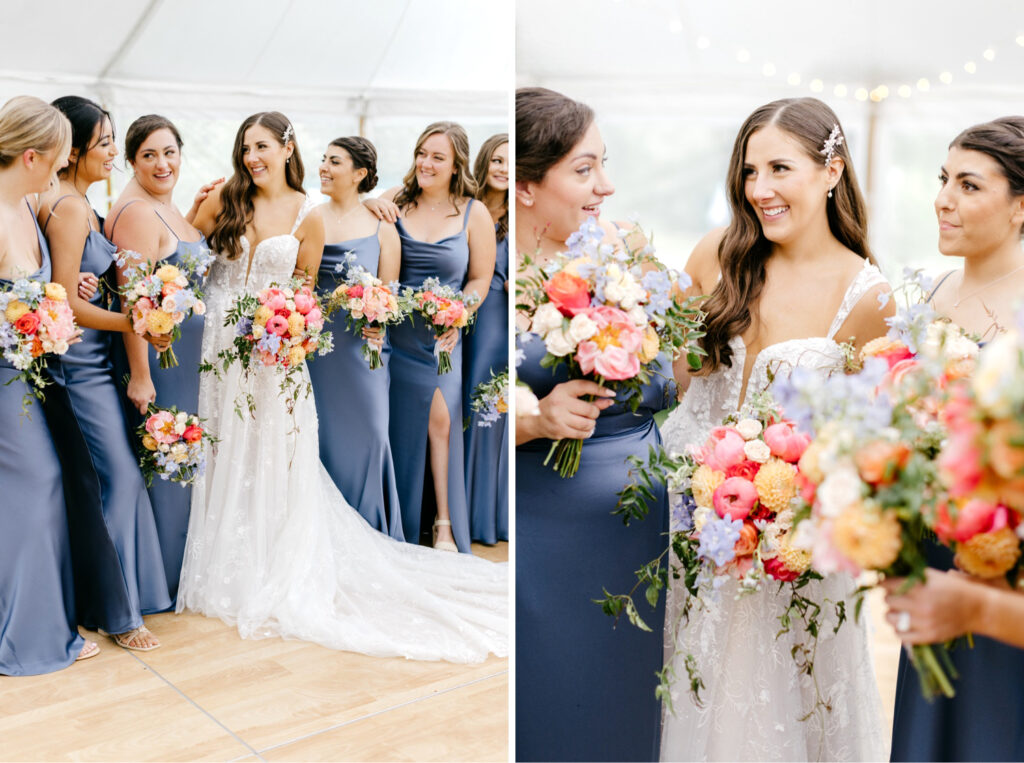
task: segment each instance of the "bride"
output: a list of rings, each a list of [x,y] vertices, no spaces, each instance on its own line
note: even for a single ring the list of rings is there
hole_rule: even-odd
[[[838,119],[828,106],[815,98],[779,100],[757,109],[741,127],[730,160],[727,183],[733,222],[725,229],[711,233],[698,244],[687,265],[696,293],[708,294],[704,363],[662,431],[667,451],[683,452],[688,444],[702,445],[711,430],[753,393],[766,388],[772,376],[798,365],[828,372],[842,368],[843,353],[836,341],[852,340],[857,347],[888,330],[876,296],[890,290],[869,252],[865,228],[865,209]],[[682,585],[670,586],[666,619],[666,661],[676,675],[676,688],[688,684],[685,657],[692,653],[705,686],[700,709],[685,696],[674,697],[675,715],[664,713],[661,755],[666,760],[878,760],[886,758],[879,701],[863,620],[848,622],[833,636],[834,615],[825,618],[811,676],[800,674],[790,653],[796,631],[777,637],[782,607],[773,587],[737,598],[736,580],[723,585],[706,608],[695,610],[687,623],[680,622],[680,605],[687,592]],[[850,577],[834,575],[804,590],[820,603],[842,600],[854,590]]]
[[[281,394],[276,369],[261,367],[245,378],[236,363],[219,378],[205,374],[200,382],[199,413],[219,440],[209,453],[206,471],[194,487],[177,610],[190,609],[232,623],[246,639],[279,636],[372,655],[469,662],[484,660],[489,652],[507,655],[507,566],[397,542],[372,529],[343,498],[319,460],[318,421],[312,394],[298,399],[291,416]],[[324,245],[323,225],[312,201],[302,192],[303,167],[291,123],[279,112],[263,112],[247,118],[238,129],[232,155],[234,176],[203,203],[195,222],[217,254],[206,285],[207,314],[202,356],[209,361],[232,342],[236,328],[224,325],[225,313],[237,297],[290,279],[294,271],[316,273]],[[256,402],[254,416],[235,414],[235,400],[248,392]]]

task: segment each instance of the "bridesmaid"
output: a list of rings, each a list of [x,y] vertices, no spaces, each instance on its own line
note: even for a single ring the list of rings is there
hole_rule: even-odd
[[[397,484],[388,433],[389,421],[388,377],[389,347],[382,347],[383,368],[371,370],[361,351],[364,339],[346,330],[343,312],[326,327],[334,332],[334,352],[308,365],[320,421],[320,458],[339,490],[371,526],[398,540],[404,540]],[[325,231],[325,244],[317,281],[317,291],[325,300],[346,275],[335,270],[349,252],[356,256],[356,263],[388,284],[399,279],[401,247],[394,225],[380,221],[359,201],[360,194],[369,192],[377,185],[376,151],[371,142],[361,137],[341,137],[329,144],[320,167],[321,192],[331,199],[320,207]]]
[[[76,582],[79,620],[87,627],[108,632],[120,646],[146,652],[161,645],[143,623],[142,615],[161,611],[170,605],[151,504],[127,430],[111,358],[112,340],[132,330],[124,313],[104,309],[99,291],[86,301],[76,294],[81,272],[113,276],[115,248],[100,232],[100,224],[85,195],[90,185],[108,178],[117,152],[109,114],[91,100],[68,95],[53,102],[72,125],[72,145],[68,167],[59,171],[60,184],[42,197],[39,214],[52,258],[54,279],[65,287],[79,326],[83,328],[82,341],[72,346],[61,359],[64,381],[79,428],[84,436],[94,473],[92,501],[101,506],[103,520],[73,535],[76,552],[89,557],[85,580],[79,568]]]
[[[434,506],[424,505],[426,468],[429,463],[437,519],[433,523],[435,549],[470,553],[470,532],[465,490],[462,428],[462,350],[457,329],[447,330],[436,342],[439,347],[450,352],[454,371],[438,376],[434,329],[417,317],[391,329],[390,435],[400,497],[404,536],[410,542],[419,542],[422,518],[432,517]],[[402,243],[400,284],[417,289],[427,277],[437,277],[442,283],[485,299],[494,270],[495,242],[493,223],[484,205],[472,203],[476,187],[469,168],[469,144],[463,127],[452,122],[436,122],[427,127],[416,142],[413,164],[399,188],[392,189],[383,197],[398,206],[400,216],[396,225]]]
[[[20,379],[11,362],[0,355],[0,431],[18,434],[0,438],[0,481],[5,495],[0,507],[0,674],[9,676],[42,674],[62,669],[76,660],[95,656],[99,650],[95,643],[86,641],[77,633],[69,540],[60,464],[48,424],[35,400],[27,416],[22,414],[22,400],[30,388]],[[51,280],[50,257],[33,208],[24,197],[45,191],[55,180],[55,172],[66,164],[71,144],[71,126],[59,111],[33,96],[18,96],[0,107],[0,289],[5,291],[21,277],[43,282]],[[45,392],[50,399],[64,395],[64,389],[52,384]],[[60,376],[60,364],[51,358],[49,363],[53,376]]]
[[[670,388],[654,373],[636,414],[611,399],[615,393],[587,380],[568,380],[564,370],[558,376],[540,364],[546,348],[538,339],[523,343],[524,359],[517,372],[540,399],[538,416],[518,416],[515,429],[517,506],[516,559],[516,755],[519,760],[658,760],[660,706],[655,696],[656,672],[662,667],[663,604],[644,618],[654,632],[648,634],[623,622],[617,629],[594,602],[604,586],[613,591],[631,589],[635,570],[664,551],[668,519],[667,496],[662,488],[647,520],[626,526],[613,514],[617,492],[628,482],[626,457],[645,454],[661,441],[652,415],[665,405]],[[538,267],[565,248],[565,240],[590,216],[597,217],[602,201],[615,191],[603,165],[604,144],[590,107],[544,88],[524,88],[516,92],[516,241],[518,258],[527,253]],[[565,480],[544,461],[554,439],[585,438],[579,472]],[[617,240],[613,226],[603,223],[610,241]],[[665,377],[671,373],[667,359],[663,359]]]
[[[472,539],[489,544],[508,539],[508,417],[503,416],[489,427],[480,427],[470,407],[473,390],[482,382],[507,369],[509,337],[508,324],[508,198],[509,176],[507,132],[490,137],[481,147],[474,166],[474,176],[478,187],[476,198],[485,204],[494,223],[497,241],[495,268],[486,300],[478,311],[475,325],[466,337],[463,361],[463,414],[469,424],[464,433],[466,490]]]
[[[1024,228],[1024,117],[1014,115],[971,127],[953,139],[940,174],[941,186],[934,205],[939,225],[939,250],[944,255],[963,258],[963,268],[942,275],[929,298],[937,313],[987,341],[1015,322],[1015,311],[1024,288],[1024,250],[1020,244]],[[1000,760],[1024,760],[1024,651],[986,636],[1000,633],[984,622],[971,648],[957,649],[950,653],[960,677],[955,683],[956,697],[926,701],[919,690],[917,678],[904,653],[900,656],[891,755],[893,761]],[[889,621],[897,626],[900,612],[915,610],[936,590],[955,585],[955,580],[946,584],[930,572],[927,586],[913,588],[907,596],[889,596]],[[960,608],[984,598],[987,586],[955,586]],[[927,549],[930,565],[940,570],[952,569],[952,554],[936,544]],[[909,643],[917,643],[915,619],[915,613],[904,636]],[[966,612],[959,622],[965,626],[971,619]],[[889,582],[892,591],[900,581]]]
[[[201,188],[187,217],[182,215],[173,202],[173,192],[180,172],[182,140],[179,131],[171,121],[159,115],[147,115],[137,119],[129,126],[125,140],[125,157],[135,173],[114,204],[105,225],[107,235],[118,249],[135,251],[150,261],[180,265],[186,254],[196,256],[207,249],[205,238],[190,222],[203,199],[221,179]],[[124,342],[130,376],[127,387],[127,398],[144,415],[150,402],[194,413],[198,410],[199,366],[204,317],[192,314],[181,326],[181,336],[173,346],[179,365],[168,369],[159,368],[156,346],[147,350],[146,342],[134,334],[126,334]],[[176,598],[188,524],[191,489],[172,482],[156,479],[148,490],[153,506],[170,607]]]

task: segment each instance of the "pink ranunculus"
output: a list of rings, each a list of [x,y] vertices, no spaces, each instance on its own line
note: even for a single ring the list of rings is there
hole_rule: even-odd
[[[141,310],[145,310],[147,311],[152,309],[155,307],[155,303],[151,299],[147,297],[142,297],[135,302],[135,308]]]
[[[739,477],[733,477],[727,479],[715,489],[712,498],[715,511],[722,518],[728,517],[733,520],[746,518],[758,499],[758,494],[756,489],[750,481]]]
[[[269,288],[258,295],[259,301],[273,311],[276,312],[286,307],[286,298],[284,294],[280,289],[274,288]]]
[[[810,438],[805,434],[798,432],[787,422],[780,422],[766,428],[763,435],[764,440],[773,455],[789,463],[796,463],[810,443]]]
[[[702,449],[700,460],[714,470],[725,472],[730,468],[746,460],[744,449],[745,440],[734,427],[719,426],[712,429],[708,441]]]
[[[177,284],[173,282],[167,282],[169,283],[164,283],[161,291],[161,295],[165,298],[173,294],[182,290],[182,287]]]
[[[307,314],[312,310],[316,303],[312,294],[301,291],[295,295],[294,300],[295,305],[298,312],[303,315]]]
[[[306,316],[306,325],[311,329],[322,329],[324,324],[323,316],[321,310],[317,307],[313,307]]]
[[[168,411],[159,411],[148,418],[145,424],[146,431],[160,444],[172,444],[178,440],[178,436],[174,433],[175,419],[174,415]]]
[[[282,336],[288,332],[288,321],[280,315],[273,315],[267,322],[265,327],[267,332],[272,333],[278,336]]]

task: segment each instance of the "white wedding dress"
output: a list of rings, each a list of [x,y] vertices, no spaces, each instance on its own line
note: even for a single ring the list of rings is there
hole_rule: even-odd
[[[889,759],[879,695],[868,646],[866,612],[854,623],[852,602],[847,602],[847,620],[836,636],[832,631],[836,621],[833,608],[822,606],[823,626],[814,661],[814,676],[799,675],[790,650],[804,634],[800,624],[777,639],[783,607],[773,585],[735,599],[739,584],[730,578],[718,591],[708,608],[693,607],[687,624],[681,622],[680,605],[688,594],[682,584],[670,584],[666,614],[666,664],[672,664],[676,677],[672,693],[675,714],[663,711],[661,760],[795,761],[806,760],[865,761]],[[731,339],[732,364],[704,377],[694,377],[679,407],[670,415],[661,432],[668,451],[683,452],[687,444],[703,444],[711,430],[740,405],[746,353],[741,337]],[[770,376],[798,366],[829,371],[842,367],[843,354],[833,338],[861,297],[885,280],[876,267],[866,264],[849,286],[827,336],[786,341],[765,347],[754,360],[746,390],[751,394],[767,388]],[[803,589],[802,593],[820,603],[848,599],[856,585],[849,575],[832,575]],[[692,704],[684,659],[692,653],[705,686],[701,693],[703,709]],[[799,719],[817,707],[815,685],[832,710],[819,709],[804,720]]]
[[[291,417],[279,390],[279,376],[273,369],[259,368],[245,382],[236,363],[219,378],[205,373],[200,384],[199,414],[219,441],[210,451],[205,474],[194,486],[177,610],[190,609],[235,624],[243,638],[279,636],[367,654],[466,663],[508,653],[508,565],[398,542],[371,528],[341,494],[319,460],[318,421],[312,394],[298,399]],[[295,266],[299,243],[293,235],[281,235],[262,240],[255,250],[249,274],[249,244],[243,236],[239,259],[216,258],[206,285],[207,314],[202,345],[202,358],[211,360],[234,339],[235,326],[224,327],[225,312],[238,295],[288,281]],[[235,414],[235,400],[246,390],[255,398],[255,417]],[[295,226],[314,205],[307,198]]]

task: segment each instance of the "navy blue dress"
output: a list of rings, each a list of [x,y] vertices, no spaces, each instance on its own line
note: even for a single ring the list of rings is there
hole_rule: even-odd
[[[194,414],[198,412],[201,351],[204,317],[193,313],[181,326],[181,337],[172,344],[179,366],[161,370],[157,351],[150,345],[148,349],[149,368],[156,393],[156,405],[163,407],[176,406],[179,410]],[[192,487],[156,478],[148,490],[153,507],[168,590],[171,601],[169,608],[173,608],[177,593],[184,552],[191,501]],[[155,209],[156,214],[177,239],[177,248],[159,262],[179,266],[187,253],[195,254],[208,249],[205,236],[194,242],[182,241]],[[136,427],[141,419],[136,409],[129,421]],[[131,204],[140,200],[133,200],[123,206],[117,217]],[[115,216],[111,229],[111,238],[118,220]]]
[[[660,706],[654,695],[663,661],[664,596],[655,611],[638,601],[639,612],[653,632],[642,632],[623,618],[617,625],[592,601],[603,597],[602,588],[617,594],[633,589],[636,570],[665,551],[668,526],[667,496],[663,489],[648,518],[627,526],[613,513],[618,493],[628,482],[626,458],[631,455],[646,457],[649,447],[660,445],[660,435],[652,415],[667,404],[668,384],[660,375],[654,375],[636,415],[619,403],[600,413],[593,435],[584,441],[580,467],[575,477],[565,479],[544,463],[552,441],[534,440],[516,447],[516,757],[523,761],[604,760],[643,761],[659,759]],[[526,356],[517,372],[540,399],[568,377],[562,367],[557,375],[539,365],[546,349],[536,336],[522,346]],[[663,359],[662,372],[671,379],[671,365]]]
[[[504,288],[508,277],[508,236],[497,241],[495,271],[485,300],[478,310],[475,324],[465,338],[463,402],[464,416],[470,422],[464,433],[466,491],[472,539],[488,544],[508,539],[508,415],[503,415],[489,427],[479,427],[479,417],[470,410],[472,394],[478,384],[507,369],[508,365],[508,291]]]
[[[403,532],[407,541],[415,543],[420,541],[421,527],[428,528],[435,511],[433,490],[423,490],[428,471],[428,429],[429,413],[435,390],[440,389],[449,411],[450,421],[448,472],[448,499],[452,533],[459,552],[470,553],[470,533],[465,491],[462,425],[462,364],[463,340],[461,336],[451,355],[453,371],[443,375],[437,375],[437,359],[434,354],[435,330],[417,316],[390,329],[392,353],[390,364],[390,437],[401,507]],[[401,285],[418,289],[425,279],[432,276],[455,289],[461,289],[466,282],[469,260],[467,229],[471,200],[465,210],[462,231],[433,243],[424,242],[409,236],[401,219],[396,224],[402,246],[400,278]]]
[[[23,381],[12,381],[19,373],[0,355],[0,430],[8,435],[0,438],[0,484],[3,488],[3,499],[0,503],[0,674],[13,676],[45,674],[69,666],[85,645],[76,626],[71,554],[60,463],[48,422],[35,398],[27,416],[22,416],[22,400],[29,388]],[[48,282],[52,276],[49,254],[41,230],[38,234],[42,264],[29,278]],[[48,398],[66,397],[63,388],[51,384],[44,390]],[[53,377],[60,377],[60,365],[51,357],[48,362]],[[0,279],[3,288],[12,282]]]
[[[94,523],[89,534],[76,533],[73,540],[76,556],[90,555],[86,581],[76,575],[78,617],[84,626],[117,634],[127,632],[142,625],[142,615],[165,610],[170,604],[152,507],[127,428],[119,390],[115,380],[112,359],[113,342],[121,343],[121,335],[85,327],[81,342],[74,344],[62,358],[63,383],[68,392],[74,417],[87,445],[87,453],[97,479],[91,481],[95,494],[92,500],[102,507],[103,524]],[[79,270],[96,274],[103,279],[112,275],[116,247],[96,231],[90,230],[84,246]],[[100,291],[90,300],[95,304],[101,301]],[[53,204],[52,213],[56,213],[61,198]]]
[[[346,328],[347,313],[340,311],[324,327],[333,333],[334,351],[308,364],[319,421],[320,458],[341,493],[370,525],[398,540],[404,540],[398,491],[389,437],[389,377],[390,347],[387,338],[380,354],[384,367],[371,370],[361,351],[365,339]],[[325,245],[317,280],[317,291],[325,300],[347,275],[334,270],[349,251],[355,254],[357,263],[373,275],[378,272],[380,252],[378,233],[369,236]]]

